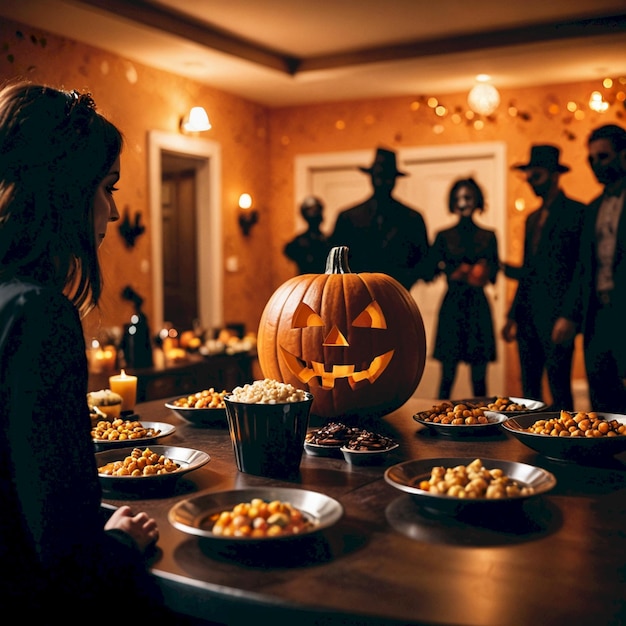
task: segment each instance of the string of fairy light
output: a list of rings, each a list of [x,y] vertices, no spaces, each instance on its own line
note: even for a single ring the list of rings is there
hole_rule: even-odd
[[[575,130],[569,126],[574,122],[584,120],[589,114],[606,112],[614,108],[618,118],[626,120],[626,75],[616,78],[607,77],[603,79],[598,89],[592,91],[586,102],[573,99],[562,101],[554,95],[547,96],[541,113],[551,118],[561,117],[566,138],[573,141],[577,138]],[[458,126],[464,124],[479,131],[488,125],[498,123],[503,113],[521,122],[531,122],[536,114],[533,110],[523,106],[514,99],[509,100],[504,107],[500,105],[498,95],[496,107],[492,112],[484,113],[473,109],[470,103],[465,107],[458,105],[451,108],[446,105],[444,99],[434,96],[420,95],[409,104],[412,112],[425,111],[432,116],[432,130],[436,135],[445,132],[447,122]]]

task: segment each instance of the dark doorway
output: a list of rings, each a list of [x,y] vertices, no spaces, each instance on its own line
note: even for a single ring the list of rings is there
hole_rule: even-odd
[[[162,197],[163,285],[163,313],[164,321],[169,321],[180,331],[193,328],[194,320],[199,318],[197,269],[198,265],[197,242],[196,199],[196,160],[179,156],[164,154],[162,158]]]

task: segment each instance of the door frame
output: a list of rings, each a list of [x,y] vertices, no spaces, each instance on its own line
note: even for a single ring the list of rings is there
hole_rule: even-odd
[[[163,296],[161,184],[162,178],[161,156],[164,151],[197,160],[196,175],[196,229],[198,258],[198,301],[200,322],[203,328],[219,328],[223,326],[223,255],[221,205],[221,146],[216,142],[160,131],[148,131],[148,159],[149,195],[152,251],[153,321],[157,329],[163,327]]]

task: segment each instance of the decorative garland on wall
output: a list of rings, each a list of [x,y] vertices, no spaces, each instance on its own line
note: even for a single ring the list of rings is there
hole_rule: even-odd
[[[618,119],[626,120],[626,75],[616,78],[605,78],[598,89],[591,93],[586,103],[572,99],[562,103],[555,95],[549,95],[545,98],[542,111],[538,111],[549,119],[559,120],[563,127],[563,133],[567,140],[574,141],[577,137],[573,124],[584,119],[591,114],[600,114],[614,110]],[[432,96],[421,95],[411,102],[410,108],[413,113],[424,112],[430,116],[433,133],[438,134],[445,132],[446,124],[465,125],[479,131],[491,124],[498,124],[503,106],[489,115],[482,115],[473,111],[471,107],[456,106],[449,108],[442,99]],[[506,114],[511,118],[524,123],[532,122],[535,116],[534,112],[512,98],[506,107]]]

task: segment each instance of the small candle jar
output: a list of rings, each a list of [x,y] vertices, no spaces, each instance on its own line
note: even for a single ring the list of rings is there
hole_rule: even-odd
[[[125,373],[124,369],[122,369],[120,374],[109,377],[109,386],[112,391],[118,394],[122,397],[122,413],[129,412],[133,412],[136,404],[137,386],[137,377]]]
[[[87,356],[89,369],[90,373],[98,374],[102,372],[102,361],[98,358],[98,354],[102,351],[99,341],[96,339],[92,339],[87,349]]]
[[[108,345],[103,347],[96,352],[95,359],[101,363],[101,372],[110,372],[114,371],[117,359],[117,351],[115,347],[116,346]]]

